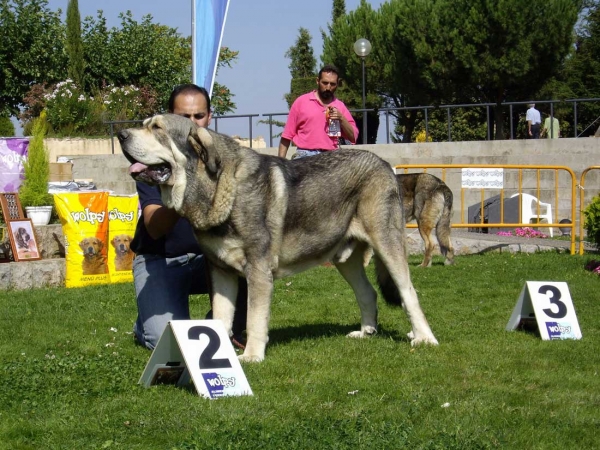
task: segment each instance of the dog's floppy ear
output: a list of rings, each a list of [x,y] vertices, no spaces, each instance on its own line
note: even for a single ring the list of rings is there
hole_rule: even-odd
[[[198,127],[195,131],[192,126],[188,139],[189,143],[199,156],[206,166],[210,174],[216,175],[221,163],[221,159],[219,154],[214,145],[212,137],[206,129],[202,127]]]

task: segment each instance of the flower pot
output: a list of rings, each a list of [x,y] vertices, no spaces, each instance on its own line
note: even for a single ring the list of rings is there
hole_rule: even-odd
[[[50,221],[52,210],[52,205],[48,206],[40,206],[36,207],[32,206],[26,206],[25,208],[27,217],[31,220],[34,226],[48,225]]]

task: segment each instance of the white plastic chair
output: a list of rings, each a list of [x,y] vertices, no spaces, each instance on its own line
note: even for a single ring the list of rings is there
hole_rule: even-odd
[[[518,193],[511,196],[511,199],[522,194],[521,205],[521,223],[531,223],[531,219],[537,219],[538,224],[541,219],[546,219],[547,223],[553,223],[553,220],[551,204],[539,201],[535,196],[526,193],[520,194]],[[550,237],[553,237],[553,227],[548,228]],[[538,213],[538,203],[539,205],[539,216]]]

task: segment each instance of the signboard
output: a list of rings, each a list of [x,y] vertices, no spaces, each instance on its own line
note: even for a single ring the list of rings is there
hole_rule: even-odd
[[[503,189],[503,168],[462,168],[462,188],[471,189]]]
[[[29,138],[0,138],[0,192],[18,192],[19,188],[24,177],[24,173],[23,164],[28,154]]]
[[[178,320],[169,322],[150,358],[138,383],[148,387],[159,384],[172,384],[184,386],[192,382],[198,394],[211,399],[228,396],[253,395],[235,351],[221,321],[217,320]]]
[[[553,282],[527,281],[520,295],[507,326],[506,330],[511,331],[535,320],[542,340],[576,339],[581,339],[582,337],[574,307],[567,284],[563,282]]]

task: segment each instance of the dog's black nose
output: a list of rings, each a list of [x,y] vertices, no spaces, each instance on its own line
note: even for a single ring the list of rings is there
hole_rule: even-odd
[[[122,142],[128,139],[130,135],[130,132],[126,129],[125,129],[118,132],[117,136],[120,142]]]

